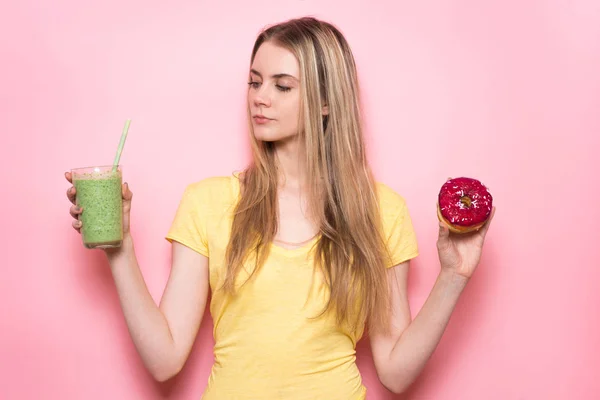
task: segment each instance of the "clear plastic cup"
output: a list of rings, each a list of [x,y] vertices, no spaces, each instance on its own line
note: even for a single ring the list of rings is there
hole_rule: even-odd
[[[122,183],[122,170],[120,164],[115,172],[113,172],[113,165],[99,166],[71,169],[72,181],[76,191],[76,204],[84,209],[79,217],[82,223],[81,234],[84,246],[89,249],[100,248],[117,248],[121,246],[123,239]]]

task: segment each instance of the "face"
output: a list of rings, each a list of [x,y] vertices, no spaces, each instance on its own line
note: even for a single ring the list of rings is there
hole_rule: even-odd
[[[299,64],[293,53],[286,49],[275,45],[269,42],[265,42],[261,45],[256,54],[251,67],[249,80],[248,103],[254,134],[257,140],[274,142],[288,140],[297,136],[299,128],[300,89],[299,74]]]

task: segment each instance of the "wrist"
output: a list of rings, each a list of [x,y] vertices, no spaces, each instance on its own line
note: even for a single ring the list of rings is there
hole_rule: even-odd
[[[121,246],[117,248],[105,249],[105,253],[110,264],[113,266],[114,262],[127,257],[134,252],[133,239],[130,233],[123,233],[123,240]]]
[[[459,274],[454,271],[449,270],[445,269],[442,269],[439,274],[438,279],[440,281],[446,285],[450,286],[459,290],[465,289],[464,288],[470,279],[463,275]]]

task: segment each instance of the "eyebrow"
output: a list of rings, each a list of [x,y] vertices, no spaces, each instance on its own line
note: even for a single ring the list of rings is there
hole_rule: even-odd
[[[291,78],[297,81],[299,80],[295,76],[285,73],[278,73],[280,74],[275,74],[271,76],[272,78],[277,79],[287,77]],[[251,69],[250,72],[262,78],[262,74],[256,70],[255,69]]]

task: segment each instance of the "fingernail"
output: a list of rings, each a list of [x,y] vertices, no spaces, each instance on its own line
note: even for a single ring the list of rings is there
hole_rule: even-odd
[[[79,206],[78,206],[74,209],[78,212],[81,211],[81,207]]]

